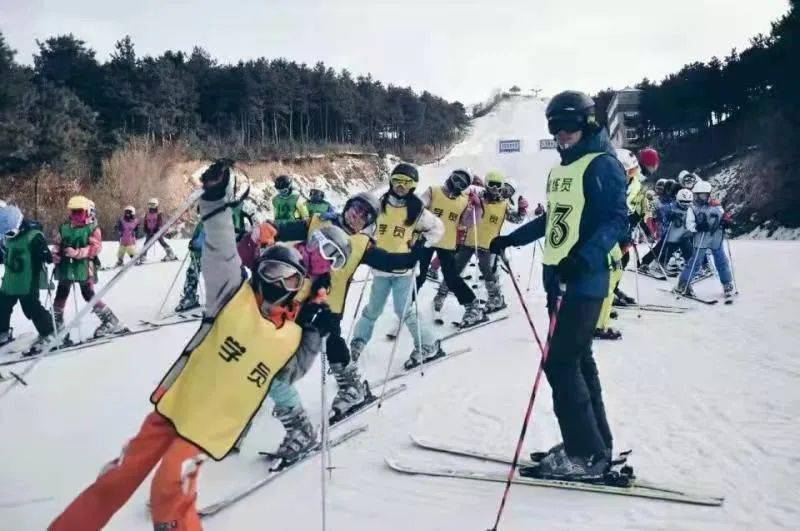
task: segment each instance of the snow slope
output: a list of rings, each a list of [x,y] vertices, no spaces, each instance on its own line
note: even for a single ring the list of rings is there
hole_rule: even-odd
[[[800,335],[795,309],[800,289],[793,265],[800,261],[800,246],[795,242],[741,241],[733,242],[736,275],[742,293],[734,306],[709,307],[685,301],[693,310],[683,315],[619,313],[624,340],[594,344],[617,448],[634,448],[633,464],[641,477],[727,496],[723,508],[707,508],[559,490],[514,486],[500,529],[763,529],[796,528],[800,513],[796,503],[800,404],[800,363],[792,344]],[[407,435],[414,432],[512,454],[539,357],[508,276],[503,279],[512,317],[445,343],[448,349],[470,346],[473,351],[407,379],[410,389],[349,424],[369,423],[369,432],[332,451],[334,468],[328,484],[328,530],[432,530],[485,529],[493,523],[503,485],[449,479],[402,476],[385,468],[382,457],[396,453],[416,462],[449,463],[489,470],[505,470],[501,466],[427,452],[412,447]],[[28,375],[29,386],[18,386],[0,400],[0,529],[41,530],[114,457],[151,407],[147,397],[197,326],[184,324],[47,359]],[[203,524],[209,530],[285,528],[303,530],[320,529],[320,460],[312,460]],[[255,452],[276,447],[283,434],[267,405],[257,419],[240,456],[204,465],[199,486],[201,506],[264,473]],[[541,103],[514,100],[476,122],[472,135],[438,168],[425,168],[428,180],[453,165],[492,156],[475,136],[542,135]],[[127,321],[150,317],[157,310],[179,263],[136,267],[106,300]],[[541,334],[546,328],[538,259],[534,265],[532,290],[526,293],[531,257],[531,247],[511,252],[512,264]],[[529,450],[553,445],[559,438],[546,382],[537,400],[525,447]],[[394,320],[386,313],[361,361],[367,378],[382,378],[392,345],[382,337]],[[149,529],[146,484],[112,520],[108,530]],[[320,411],[320,373],[318,364],[298,385],[306,407],[315,414]],[[642,302],[669,304],[676,302],[655,280],[639,278]],[[546,161],[530,155],[529,191],[541,197]],[[349,328],[362,282],[351,289],[344,328]],[[398,369],[410,350],[411,340],[404,331],[394,364]],[[721,289],[715,280],[706,280],[696,288],[701,295],[720,295]],[[425,285],[419,309],[427,316],[433,288]],[[30,329],[18,309],[12,318],[18,332]],[[461,309],[451,298],[444,310],[455,320]],[[634,278],[626,273],[624,289],[635,292]],[[501,163],[494,159],[474,168],[481,172]],[[116,247],[109,243],[103,253],[110,258]],[[516,121],[516,113],[526,113],[530,121]],[[520,129],[503,130],[509,122]],[[96,324],[90,315],[87,332]]]

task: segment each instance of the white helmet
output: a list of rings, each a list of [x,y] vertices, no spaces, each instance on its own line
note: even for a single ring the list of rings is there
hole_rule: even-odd
[[[503,186],[502,196],[507,199],[512,197],[516,194],[517,190],[517,184],[512,178],[506,177]]]
[[[677,192],[676,196],[676,200],[680,205],[688,207],[693,202],[694,196],[693,192],[689,189],[683,188]]]
[[[629,150],[619,148],[621,149],[616,149],[616,156],[623,166],[627,174],[631,176],[640,170],[639,162],[636,156]]]
[[[710,194],[712,190],[711,184],[707,181],[702,180],[698,179],[691,191],[695,194]]]
[[[136,212],[136,211],[135,207],[131,205],[127,205],[124,209],[124,213],[130,212],[131,214],[135,216]]]
[[[679,184],[685,188],[692,190],[697,182],[701,179],[694,173],[684,170],[679,173],[678,180]]]
[[[152,198],[148,201],[147,205],[149,209],[159,208],[159,202],[158,198]]]

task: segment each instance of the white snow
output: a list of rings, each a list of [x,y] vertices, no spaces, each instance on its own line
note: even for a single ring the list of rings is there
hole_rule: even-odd
[[[800,436],[800,360],[793,347],[800,334],[795,305],[800,292],[794,265],[800,260],[800,243],[738,240],[733,243],[734,266],[741,293],[735,305],[710,307],[686,301],[693,309],[684,315],[622,312],[617,323],[624,333],[623,341],[594,343],[617,449],[634,448],[632,463],[640,477],[727,497],[723,508],[707,508],[613,496],[518,486],[513,486],[500,529],[755,529],[796,528],[800,517],[797,501]],[[473,351],[407,379],[408,390],[345,426],[369,423],[369,432],[332,451],[334,468],[328,486],[328,530],[432,530],[485,529],[492,526],[503,485],[451,479],[403,476],[385,468],[382,457],[395,453],[415,462],[447,463],[487,470],[506,470],[502,466],[420,450],[410,444],[408,433],[426,434],[512,455],[540,356],[508,277],[503,279],[512,317],[445,343],[448,349],[470,346]],[[0,400],[0,529],[42,530],[95,477],[103,464],[116,456],[151,408],[147,397],[197,327],[188,323],[44,360],[28,376],[28,387],[18,385]],[[427,179],[442,177],[452,165],[470,165],[476,172],[496,168],[514,175],[533,198],[542,198],[545,173],[556,154],[527,152],[545,136],[542,102],[512,99],[476,123],[471,136],[438,167],[424,168]],[[320,462],[316,458],[204,523],[207,530],[252,529],[320,529]],[[203,505],[264,474],[256,451],[275,448],[283,434],[266,404],[238,457],[203,465],[198,502]],[[128,323],[153,316],[178,267],[178,262],[135,268],[106,299]],[[547,383],[542,384],[525,446],[527,450],[546,448],[559,440]],[[532,246],[511,252],[513,266],[541,335],[547,330],[537,258],[531,291],[526,294]],[[382,378],[392,344],[383,338],[394,319],[387,310],[362,360],[368,379]],[[149,529],[146,482],[107,527],[113,530]],[[320,410],[320,372],[317,364],[298,385],[306,408],[316,415]],[[642,302],[674,305],[674,297],[657,289],[666,283],[639,278]],[[525,140],[518,162],[494,153],[497,138],[514,135]],[[343,329],[348,330],[362,284],[352,285]],[[713,278],[697,286],[700,295],[718,296],[722,289]],[[405,330],[394,366],[400,367],[411,347]],[[423,287],[420,309],[427,316],[434,287]],[[31,329],[18,309],[12,319],[18,333]],[[460,309],[451,298],[445,310],[451,319],[460,318]],[[627,273],[623,286],[628,293],[635,293],[634,278]],[[109,262],[116,246],[107,243],[103,254]],[[90,315],[84,328],[87,334],[97,323]]]

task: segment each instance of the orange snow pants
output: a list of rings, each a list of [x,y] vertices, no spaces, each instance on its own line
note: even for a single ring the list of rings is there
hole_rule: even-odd
[[[155,530],[198,531],[202,528],[195,504],[197,496],[196,485],[199,468],[204,456],[199,448],[179,437],[171,424],[162,416],[154,411],[147,416],[138,434],[126,445],[121,456],[107,465],[95,482],[79,495],[49,527],[49,531],[92,531],[102,529],[116,512],[133,494],[156,465],[161,462],[152,481],[150,497],[151,512]]]

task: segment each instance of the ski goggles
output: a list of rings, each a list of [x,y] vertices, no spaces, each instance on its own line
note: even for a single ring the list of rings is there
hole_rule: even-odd
[[[416,181],[410,177],[400,174],[396,174],[391,176],[390,183],[394,186],[400,186],[406,189],[409,189],[415,187]]]
[[[569,133],[574,133],[581,130],[583,128],[585,121],[581,116],[558,116],[548,120],[548,130],[550,134],[555,135],[562,131]]]
[[[16,237],[20,233],[20,229],[21,228],[18,227],[7,230],[3,236],[8,239],[12,239]]]
[[[304,276],[293,267],[283,262],[274,260],[263,260],[258,264],[257,273],[261,281],[270,284],[278,284],[285,290],[289,292],[298,292],[304,283]]]
[[[345,253],[334,241],[330,239],[321,231],[317,230],[310,235],[310,242],[316,247],[323,258],[330,262],[332,269],[336,270],[340,269],[345,265],[347,258]]]
[[[322,190],[316,189],[311,189],[309,193],[309,199],[313,201],[322,201],[324,198],[324,193]]]
[[[489,181],[486,183],[486,187],[489,188],[497,190],[502,190],[504,186],[504,182],[494,181]]]

